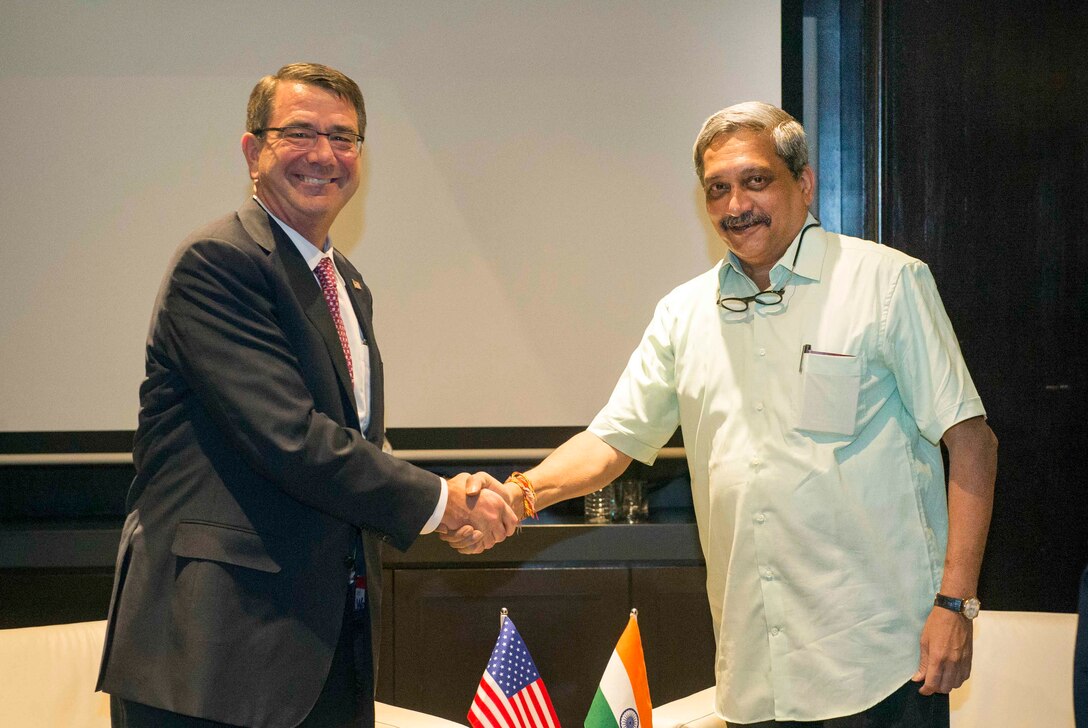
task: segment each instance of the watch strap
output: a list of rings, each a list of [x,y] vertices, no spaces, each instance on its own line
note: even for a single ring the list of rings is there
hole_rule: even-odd
[[[965,599],[959,598],[951,597],[937,593],[934,600],[934,605],[944,608],[957,613],[963,613]]]
[[[974,619],[978,614],[980,605],[977,597],[961,598],[952,597],[937,593],[934,600],[934,606],[940,607],[954,612],[960,614],[969,620]]]

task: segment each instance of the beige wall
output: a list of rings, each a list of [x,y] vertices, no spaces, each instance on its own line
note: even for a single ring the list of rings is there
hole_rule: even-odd
[[[60,0],[0,3],[0,128],[4,133],[4,172],[0,180],[0,431],[133,429],[146,325],[158,282],[173,247],[194,227],[237,207],[249,190],[239,145],[247,94],[257,78],[288,61],[315,60],[339,67],[361,83],[370,111],[366,184],[334,229],[334,240],[363,272],[377,296],[376,323],[387,371],[390,427],[584,425],[603,404],[661,294],[711,265],[722,252],[704,221],[689,157],[691,144],[704,118],[724,105],[751,98],[780,101],[779,2],[747,2],[351,2],[283,3]]]

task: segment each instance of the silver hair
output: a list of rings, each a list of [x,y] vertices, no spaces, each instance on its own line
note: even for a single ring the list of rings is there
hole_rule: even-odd
[[[784,161],[794,178],[798,178],[808,162],[808,148],[804,128],[789,114],[776,106],[756,101],[734,104],[714,114],[704,123],[693,149],[696,172],[701,184],[704,183],[704,154],[718,136],[733,134],[741,129],[770,133],[777,154]]]

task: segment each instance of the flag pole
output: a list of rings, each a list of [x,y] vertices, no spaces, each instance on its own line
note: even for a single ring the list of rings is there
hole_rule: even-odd
[[[631,619],[632,618],[633,618],[637,620],[638,612],[637,608],[632,608],[630,612]]]
[[[499,626],[501,631],[503,625],[505,620],[508,616],[508,611],[506,607],[502,607],[500,610],[500,621]]]

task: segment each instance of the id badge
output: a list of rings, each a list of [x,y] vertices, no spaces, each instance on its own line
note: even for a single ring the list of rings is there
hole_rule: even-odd
[[[365,575],[356,575],[354,579],[354,611],[358,613],[364,610],[366,606],[366,579]]]

